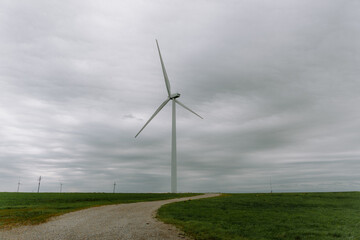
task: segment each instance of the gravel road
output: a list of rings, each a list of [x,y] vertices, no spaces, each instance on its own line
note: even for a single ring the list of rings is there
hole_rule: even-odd
[[[91,208],[65,214],[61,216],[52,218],[51,220],[43,224],[37,225],[16,227],[10,230],[4,230],[0,231],[0,240],[81,240],[119,240],[161,240],[190,239],[183,233],[173,226],[161,222],[155,219],[156,212],[158,208],[167,203],[218,196],[220,194],[206,194],[199,196],[175,199],[147,202],[111,205]]]

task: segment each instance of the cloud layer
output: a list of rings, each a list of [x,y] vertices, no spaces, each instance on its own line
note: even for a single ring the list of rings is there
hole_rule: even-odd
[[[2,1],[0,17],[0,81],[2,92],[0,98],[0,191],[15,191],[20,177],[20,191],[37,191],[37,177],[42,176],[42,191],[58,191],[62,182],[64,191],[111,192],[115,180],[118,192],[170,192],[171,105],[166,106],[135,140],[135,135],[167,96],[155,42],[158,38],[173,92],[181,92],[181,101],[204,117],[203,121],[182,108],[177,108],[178,171],[178,191],[262,192],[270,191],[270,177],[274,191],[348,191],[359,190],[360,178],[356,170],[360,167],[359,133],[360,73],[360,4],[355,1],[238,1],[198,1],[192,2],[174,1],[170,4],[165,1],[69,1],[43,1],[33,2]]]

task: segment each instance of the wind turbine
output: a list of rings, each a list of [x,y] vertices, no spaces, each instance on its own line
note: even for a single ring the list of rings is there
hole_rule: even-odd
[[[177,99],[181,95],[178,93],[171,93],[170,83],[167,74],[163,60],[161,54],[159,46],[157,39],[156,42],[159,55],[163,73],[168,96],[165,101],[161,104],[155,112],[150,118],[136,135],[135,139],[140,133],[149,123],[162,109],[171,99],[172,101],[172,130],[171,165],[171,192],[176,194],[177,190],[177,166],[176,151],[177,153],[176,146],[176,103],[197,116],[203,119],[200,115],[196,113],[178,100]]]
[[[40,188],[41,176],[40,176],[38,180],[38,186],[37,193],[39,193]]]
[[[20,184],[21,186],[20,178],[19,176],[19,178],[17,190],[17,192],[19,192]]]

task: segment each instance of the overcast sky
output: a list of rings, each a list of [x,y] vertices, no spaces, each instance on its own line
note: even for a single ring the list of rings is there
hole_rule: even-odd
[[[155,39],[159,42],[172,90],[181,94],[180,101],[204,117],[203,121],[183,108],[177,107],[178,188],[179,192],[270,192],[270,178],[273,192],[306,191],[360,191],[360,2],[343,0],[223,1],[208,0],[188,1],[175,0],[129,1],[25,1],[1,0],[0,8],[0,191],[16,191],[20,179],[20,191],[32,192],[37,190],[37,179],[42,176],[41,191],[57,192],[63,183],[63,191],[98,192],[112,192],[114,180],[117,192],[170,192],[171,104],[167,105],[135,140],[135,135],[167,96]]]

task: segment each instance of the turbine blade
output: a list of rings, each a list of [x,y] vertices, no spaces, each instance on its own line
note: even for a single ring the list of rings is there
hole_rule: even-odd
[[[170,83],[168,79],[168,78],[164,64],[160,51],[159,45],[157,39],[156,42],[158,50],[161,63],[163,73],[164,77],[167,90],[168,94],[169,98],[171,94]]]
[[[204,118],[202,117],[198,114],[186,106],[182,103],[180,102],[176,99],[175,98],[175,102],[178,103],[178,104],[186,109],[196,115],[202,119]]]
[[[170,100],[170,98],[167,98],[158,108],[146,123],[136,135],[135,138],[137,137],[140,133],[148,124],[158,113]]]

